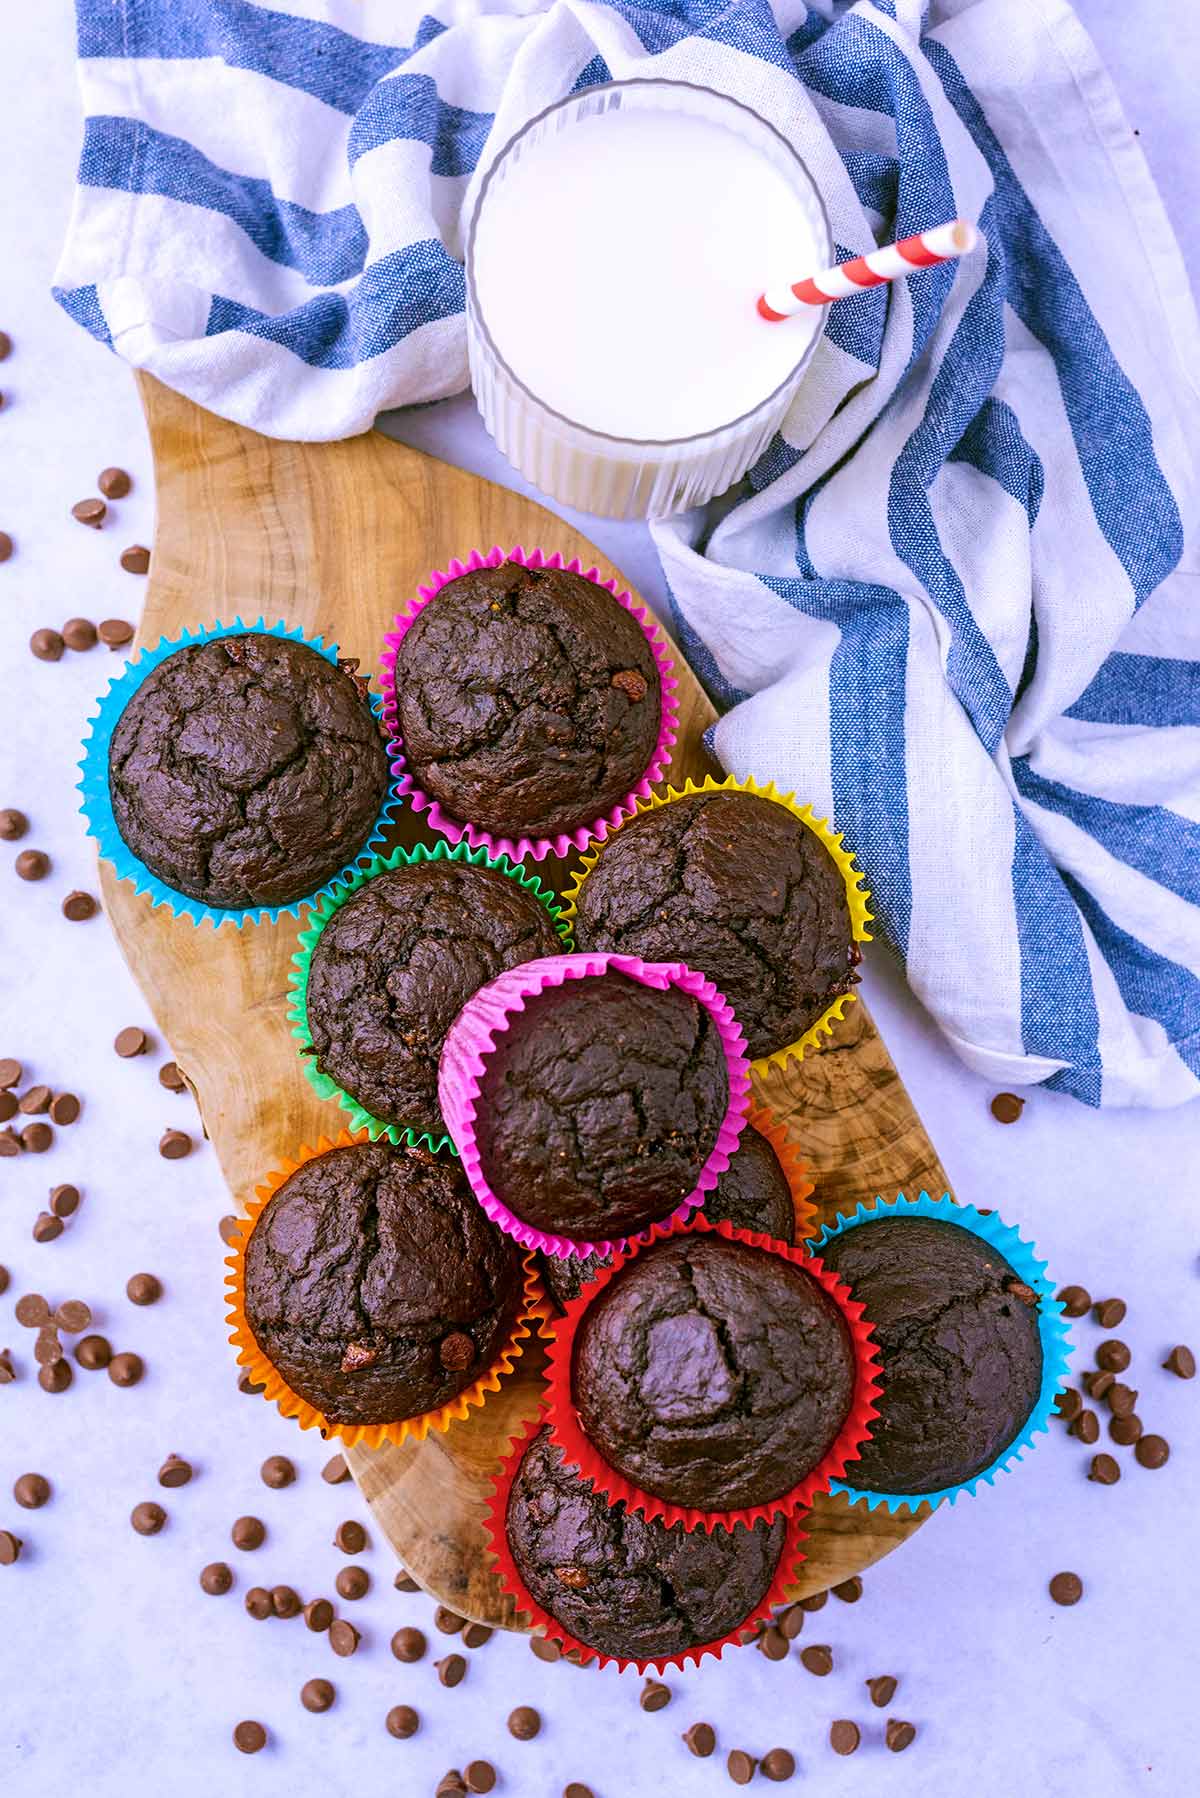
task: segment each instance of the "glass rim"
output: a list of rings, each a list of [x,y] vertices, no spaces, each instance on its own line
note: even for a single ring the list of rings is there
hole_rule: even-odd
[[[474,274],[474,246],[480,216],[494,178],[519,143],[553,114],[591,95],[633,88],[656,88],[703,94],[742,113],[777,140],[810,193],[825,232],[831,260],[834,248],[832,230],[825,202],[803,158],[781,131],[748,104],[705,84],[664,77],[632,77],[593,86],[568,95],[541,109],[511,136],[490,163],[475,200],[467,234],[465,269],[467,306],[491,357],[518,391],[549,418],[583,436],[614,447],[670,451],[696,448],[743,427],[769,409],[806,368],[823,334],[830,307],[829,300],[819,309],[821,322],[795,364],[771,392],[734,418],[690,435],[673,438],[640,438],[619,436],[571,418],[544,401],[514,370],[496,343],[485,316]]]

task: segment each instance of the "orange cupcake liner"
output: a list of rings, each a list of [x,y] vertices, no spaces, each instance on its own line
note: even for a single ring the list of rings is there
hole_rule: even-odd
[[[465,1420],[471,1409],[481,1407],[518,1360],[533,1326],[541,1320],[544,1304],[532,1254],[523,1255],[523,1303],[507,1339],[485,1373],[441,1407],[416,1417],[381,1424],[357,1425],[334,1423],[294,1391],[283,1379],[258,1344],[245,1316],[245,1250],[261,1213],[274,1193],[304,1164],[336,1149],[372,1140],[367,1132],[341,1132],[334,1140],[321,1136],[315,1146],[305,1145],[268,1175],[247,1204],[247,1216],[238,1219],[239,1232],[225,1261],[230,1271],[225,1278],[230,1308],[225,1319],[232,1327],[229,1340],[237,1349],[237,1361],[263,1389],[263,1398],[276,1404],[282,1415],[295,1419],[302,1429],[317,1427],[325,1438],[336,1438],[349,1447],[377,1448],[383,1444],[425,1440],[430,1431],[445,1432],[453,1422]]]
[[[640,1675],[651,1668],[659,1672],[699,1664],[706,1655],[719,1659],[727,1646],[740,1646],[748,1634],[770,1619],[774,1612],[786,1603],[788,1590],[794,1585],[805,1556],[803,1545],[808,1536],[799,1518],[789,1518],[787,1535],[772,1582],[751,1612],[724,1636],[673,1655],[640,1659],[610,1655],[575,1638],[533,1598],[523,1580],[509,1546],[506,1523],[511,1490],[526,1449],[537,1432],[546,1425],[544,1416],[531,1419],[511,1444],[495,1480],[484,1520],[488,1554],[495,1560],[494,1575],[531,1626],[559,1644],[564,1652],[574,1652],[582,1664],[594,1662],[600,1667],[615,1663],[622,1672],[633,1666]]]
[[[554,1444],[563,1451],[564,1459],[613,1503],[623,1502],[630,1511],[668,1524],[681,1523],[688,1530],[753,1524],[806,1510],[859,1455],[878,1410],[876,1401],[880,1394],[878,1348],[871,1339],[873,1327],[848,1287],[800,1244],[793,1248],[762,1233],[738,1230],[725,1221],[714,1226],[696,1214],[673,1227],[656,1225],[593,1277],[584,1291],[543,1336],[549,1338],[546,1372],[546,1417]],[[678,1505],[636,1486],[605,1461],[584,1432],[573,1400],[572,1369],[576,1331],[586,1310],[624,1266],[651,1245],[677,1236],[713,1232],[785,1259],[814,1278],[837,1304],[851,1338],[856,1371],[850,1406],[837,1436],[817,1465],[789,1491],[758,1506],[713,1510]]]
[[[818,1208],[810,1201],[816,1187],[809,1176],[808,1166],[785,1125],[768,1108],[755,1104],[753,1100],[746,1116],[746,1122],[769,1142],[786,1178],[791,1193],[796,1225],[796,1241],[800,1243],[820,1228]]]

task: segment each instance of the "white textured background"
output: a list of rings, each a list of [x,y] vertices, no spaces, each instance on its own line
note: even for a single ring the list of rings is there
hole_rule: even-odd
[[[851,1794],[1181,1794],[1194,1791],[1200,1743],[1193,1651],[1200,1582],[1194,1539],[1199,1391],[1157,1370],[1172,1342],[1199,1338],[1198,1113],[1096,1116],[1065,1099],[1034,1095],[1019,1127],[1003,1130],[987,1116],[987,1090],[954,1061],[880,952],[871,957],[867,995],[960,1193],[1027,1227],[1060,1277],[1127,1298],[1141,1415],[1173,1443],[1169,1468],[1150,1475],[1124,1455],[1122,1484],[1106,1491],[1085,1482],[1086,1450],[1059,1437],[997,1490],[940,1517],[869,1577],[856,1610],[834,1602],[808,1622],[803,1641],[832,1643],[838,1666],[826,1681],[747,1650],[701,1672],[670,1676],[673,1704],[649,1717],[637,1707],[638,1680],[538,1664],[522,1640],[492,1639],[455,1692],[437,1685],[429,1602],[393,1592],[391,1554],[377,1541],[364,1558],[376,1582],[365,1602],[340,1607],[365,1633],[358,1656],[341,1661],[299,1622],[251,1622],[240,1596],[254,1582],[333,1594],[335,1523],[366,1512],[352,1487],[321,1484],[322,1450],[258,1401],[237,1395],[222,1319],[219,1217],[229,1206],[210,1150],[171,1166],[155,1150],[166,1123],[192,1123],[192,1102],[159,1089],[156,1057],[119,1062],[110,1045],[121,1024],[151,1022],[102,919],[69,925],[57,907],[71,886],[96,887],[71,793],[80,727],[111,666],[103,649],[45,666],[28,654],[29,631],[73,615],[136,617],[142,585],[116,565],[124,544],[152,539],[153,497],[145,433],[128,373],[58,313],[47,290],[67,210],[79,132],[69,0],[6,8],[0,71],[0,320],[16,347],[0,371],[0,522],[19,546],[0,574],[0,805],[20,805],[55,867],[40,886],[15,879],[12,847],[0,844],[0,1055],[17,1054],[31,1077],[84,1095],[84,1118],[46,1156],[0,1161],[0,1256],[13,1281],[0,1306],[0,1345],[14,1349],[23,1377],[0,1391],[0,1525],[26,1538],[21,1562],[0,1572],[0,1793],[15,1798],[79,1790],[95,1796],[432,1792],[442,1772],[478,1755],[496,1762],[505,1794],[552,1798],[574,1777],[604,1798],[729,1792],[724,1752],[790,1745],[802,1769],[791,1789]],[[1200,204],[1194,98],[1200,70],[1200,11],[1180,0],[1081,0],[1165,193],[1195,279],[1200,270]],[[32,1337],[12,1321],[16,1296],[85,1297],[115,1345],[143,1353],[149,1374],[133,1391],[81,1373],[67,1395],[47,1397],[33,1380]],[[466,400],[395,422],[396,433],[504,478]],[[100,534],[72,523],[68,509],[112,462],[130,467],[138,485]],[[917,1723],[920,1740],[901,1758],[887,1754],[861,1681],[881,1671],[902,1679],[893,1712]],[[596,524],[591,534],[653,602],[662,594],[644,531]],[[53,1181],[79,1183],[85,1203],[59,1242],[35,1246],[29,1229]],[[11,1503],[11,1480],[31,1468],[53,1479],[54,1502],[33,1514]],[[427,1628],[430,1657],[408,1668],[390,1658],[387,1639],[405,1621]],[[231,1550],[228,1525],[247,1510],[267,1520],[269,1543],[253,1557]],[[133,1503],[163,1496],[171,1521],[159,1538],[139,1539],[127,1524]],[[270,1726],[270,1751],[245,1760],[230,1745],[231,1724],[248,1715]],[[256,1470],[269,1452],[290,1453],[302,1471],[291,1490],[268,1493]],[[1081,1572],[1088,1595],[1074,1611],[1051,1605],[1045,1581],[1062,1567]],[[185,1489],[160,1495],[154,1472],[172,1449],[193,1460],[199,1476]],[[125,1278],[142,1268],[163,1277],[165,1300],[140,1312],[124,1299]],[[200,1594],[199,1567],[224,1556],[236,1566],[238,1589],[221,1600]],[[313,1717],[298,1705],[300,1683],[320,1673],[339,1687],[336,1709]],[[864,1747],[849,1761],[831,1755],[826,1726],[839,1715],[864,1725]],[[512,1742],[503,1719],[520,1702],[538,1705],[546,1722],[536,1743]],[[718,1727],[719,1755],[695,1762],[678,1735],[700,1716]],[[398,1701],[418,1707],[423,1729],[406,1744],[385,1735],[382,1717]]]

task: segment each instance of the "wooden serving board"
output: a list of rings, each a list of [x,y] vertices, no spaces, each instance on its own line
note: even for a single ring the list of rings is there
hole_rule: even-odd
[[[374,671],[384,628],[430,570],[475,547],[541,544],[622,577],[584,539],[534,503],[373,433],[328,445],[277,442],[224,422],[147,377],[139,377],[156,469],[158,524],[138,646],[215,620],[283,618],[338,644]],[[287,976],[299,926],[294,921],[214,932],[155,910],[103,865],[100,878],[106,909],[124,954],[196,1099],[238,1208],[281,1157],[342,1127],[344,1113],[317,1099],[303,1074],[286,1019]],[[380,1527],[410,1572],[433,1596],[469,1618],[519,1628],[487,1568],[481,1519],[491,1477],[511,1434],[537,1409],[541,1355],[535,1343],[483,1410],[424,1443],[349,1452],[348,1460]],[[797,1068],[761,1084],[758,1097],[782,1118],[792,1120],[828,1216],[880,1191],[944,1190],[944,1172],[864,1005],[853,1005],[832,1042]],[[799,1596],[842,1580],[886,1554],[917,1526],[829,1499],[815,1508]],[[672,779],[713,771],[700,742],[713,710],[679,656],[681,730]],[[393,835],[395,841],[417,841],[421,827],[410,811]],[[214,1248],[213,1303],[222,1303],[222,1266]],[[548,859],[539,872],[559,887],[562,865]]]

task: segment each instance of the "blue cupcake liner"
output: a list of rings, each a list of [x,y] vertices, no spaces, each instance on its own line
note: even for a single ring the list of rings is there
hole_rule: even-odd
[[[1005,1225],[999,1217],[953,1201],[948,1192],[935,1201],[923,1190],[915,1201],[900,1194],[894,1202],[877,1198],[873,1205],[860,1204],[851,1216],[841,1215],[804,1246],[818,1257],[824,1244],[847,1231],[883,1217],[923,1217],[961,1227],[986,1242],[1001,1254],[1018,1278],[1039,1294],[1038,1317],[1043,1363],[1040,1391],[1023,1429],[988,1468],[967,1481],[928,1493],[907,1495],[856,1487],[844,1480],[831,1481],[831,1491],[845,1494],[852,1503],[864,1503],[871,1512],[882,1506],[891,1513],[927,1504],[935,1508],[944,1501],[953,1505],[962,1494],[973,1495],[980,1482],[990,1485],[1033,1447],[1036,1435],[1049,1433],[1056,1395],[1067,1384],[1071,1343],[1069,1328],[1062,1320],[1063,1307],[1053,1296],[1054,1287],[1046,1278],[1046,1265],[1014,1226]]]
[[[307,1019],[307,986],[312,954],[328,922],[351,896],[383,872],[402,866],[443,861],[462,862],[497,870],[513,880],[545,907],[562,939],[565,953],[573,948],[569,924],[563,917],[563,903],[538,877],[505,854],[490,854],[484,847],[472,848],[464,839],[453,845],[441,838],[431,847],[419,843],[410,850],[398,848],[385,858],[377,856],[337,881],[331,890],[323,894],[309,922],[299,935],[299,950],[292,958],[288,1012],[293,1037],[298,1039],[305,1074],[319,1098],[335,1100],[348,1115],[351,1132],[366,1130],[373,1141],[385,1138],[397,1146],[426,1147],[435,1153],[447,1148],[457,1156],[457,1148],[448,1134],[438,1135],[379,1120],[334,1079],[316,1068],[314,1057],[303,1052],[313,1046]]]
[[[109,750],[113,733],[126,704],[149,675],[177,650],[227,636],[266,635],[303,643],[336,666],[339,646],[306,636],[300,627],[288,628],[283,620],[269,626],[263,617],[248,625],[239,615],[230,626],[219,622],[196,630],[185,630],[176,638],[161,638],[154,648],[143,648],[108,685],[83,740],[82,780],[77,784],[88,834],[97,841],[99,856],[111,863],[118,879],[131,881],[136,892],[148,894],[153,909],[165,905],[174,915],[191,919],[197,926],[206,920],[216,929],[229,922],[238,926],[300,915],[301,910],[314,905],[355,869],[358,861],[383,841],[387,821],[401,802],[393,779],[371,833],[340,872],[313,893],[286,905],[237,908],[212,907],[167,885],[130,851],[122,838],[113,813],[109,785]],[[382,715],[382,697],[375,695],[370,706],[376,718]]]

